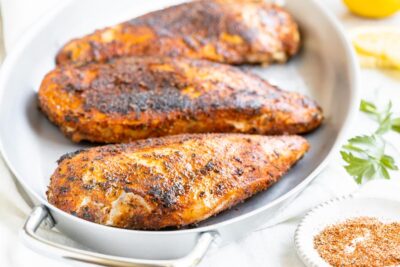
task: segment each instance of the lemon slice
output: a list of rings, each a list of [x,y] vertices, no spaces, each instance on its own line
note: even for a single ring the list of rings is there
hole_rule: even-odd
[[[365,65],[373,65],[380,67],[400,68],[400,28],[384,27],[379,27],[373,28],[367,27],[369,28],[361,28],[353,31],[351,35],[353,44],[357,52],[361,55]]]
[[[359,53],[357,53],[360,64],[361,67],[366,68],[375,68],[394,69],[399,67],[395,65],[391,62],[381,58],[379,58],[372,56]]]

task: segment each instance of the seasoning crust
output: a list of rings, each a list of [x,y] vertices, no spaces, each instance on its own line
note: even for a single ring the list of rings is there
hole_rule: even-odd
[[[284,62],[299,51],[300,36],[297,24],[287,12],[278,6],[255,0],[201,0],[182,4],[146,14],[115,26],[96,31],[86,36],[70,41],[61,49],[56,58],[57,64],[61,65],[70,63],[83,64],[94,61],[103,62],[115,57],[148,55],[157,56],[180,56],[190,58],[203,59],[232,64]]]
[[[47,74],[42,83],[38,94],[40,108],[54,124],[60,127],[64,134],[76,142],[86,140],[94,142],[109,143],[127,142],[139,139],[184,133],[233,132],[261,134],[295,134],[308,132],[319,126],[323,119],[322,110],[314,101],[300,94],[281,90],[255,75],[243,71],[235,67],[201,60],[155,57],[133,57],[113,60],[107,63],[95,63],[80,67],[72,66],[59,67]]]
[[[268,136],[233,134],[192,134],[142,140],[127,144],[111,145],[91,148],[62,157],[56,170],[52,176],[47,196],[50,203],[69,213],[89,221],[110,226],[132,229],[162,229],[168,227],[183,227],[206,219],[241,202],[255,194],[270,187],[300,159],[309,148],[308,142],[300,136]]]

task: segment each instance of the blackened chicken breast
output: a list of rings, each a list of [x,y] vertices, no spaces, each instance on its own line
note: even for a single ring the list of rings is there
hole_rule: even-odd
[[[305,153],[309,147],[308,142],[300,136],[269,136],[234,134],[194,134],[171,136],[137,141],[128,144],[110,145],[92,148],[65,155],[59,161],[59,165],[52,177],[47,194],[49,202],[62,210],[89,221],[110,226],[132,229],[162,229],[166,227],[181,227],[204,220],[243,201],[255,194],[268,188],[282,177]]]
[[[282,91],[259,77],[231,66],[207,61],[178,58],[136,57],[134,58],[120,58],[107,63],[94,63],[79,67],[73,66],[61,66],[52,71],[44,78],[38,94],[40,107],[50,120],[60,127],[63,132],[75,142],[86,140],[94,142],[109,143],[127,142],[144,138],[187,133],[230,132],[261,134],[296,134],[309,132],[321,124],[323,116],[320,107],[311,99],[298,93]]]
[[[291,16],[280,7],[260,0],[203,0],[185,3],[150,13],[120,24],[100,30],[86,36],[68,42],[60,51],[57,56],[57,63],[60,65],[73,63],[78,64],[85,64],[89,62],[103,62],[115,57],[130,56],[177,56],[200,59],[204,59],[231,64],[284,62],[299,51],[300,36],[297,24]]]

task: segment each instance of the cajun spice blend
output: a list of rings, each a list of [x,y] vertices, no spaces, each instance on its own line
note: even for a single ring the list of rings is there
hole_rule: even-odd
[[[358,217],[344,222],[326,227],[324,230],[314,237],[314,247],[322,258],[332,266],[361,266],[365,267],[386,266],[400,266],[400,222],[384,223],[375,218],[369,217]]]

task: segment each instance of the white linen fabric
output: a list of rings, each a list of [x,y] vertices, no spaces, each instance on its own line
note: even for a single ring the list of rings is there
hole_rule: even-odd
[[[310,208],[332,197],[349,194],[359,189],[351,177],[346,174],[342,167],[338,152],[323,172],[295,199],[283,208],[278,214],[258,230],[250,234],[245,238],[221,248],[211,250],[200,265],[213,267],[228,266],[232,267],[263,266],[304,266],[296,255],[293,239],[295,229],[299,221]],[[72,262],[61,262],[36,253],[24,246],[19,237],[18,233],[31,209],[30,205],[24,200],[22,191],[0,156],[0,266],[9,267],[38,266],[45,267],[62,266],[86,266]],[[32,24],[49,10],[61,2],[61,0],[1,0],[1,6],[3,25],[3,36],[6,53],[11,52],[18,39],[28,28]],[[400,72],[391,71],[361,70],[361,83],[362,97],[371,100],[379,104],[384,104],[391,98],[395,112],[400,112]],[[381,21],[370,21],[357,18],[348,13],[340,0],[324,0],[324,4],[330,12],[334,13],[343,24],[348,28],[361,25],[393,24],[400,25],[400,15]],[[373,181],[360,188],[372,195],[377,195],[387,197],[397,197],[400,190],[400,174],[393,173],[393,181]],[[373,131],[376,126],[371,120],[360,114],[356,120],[349,135],[359,134]],[[396,144],[400,144],[400,134],[391,133],[387,136],[392,145],[391,149],[395,156],[399,159]],[[48,233],[49,238],[54,238],[61,242],[74,243],[65,237]]]

